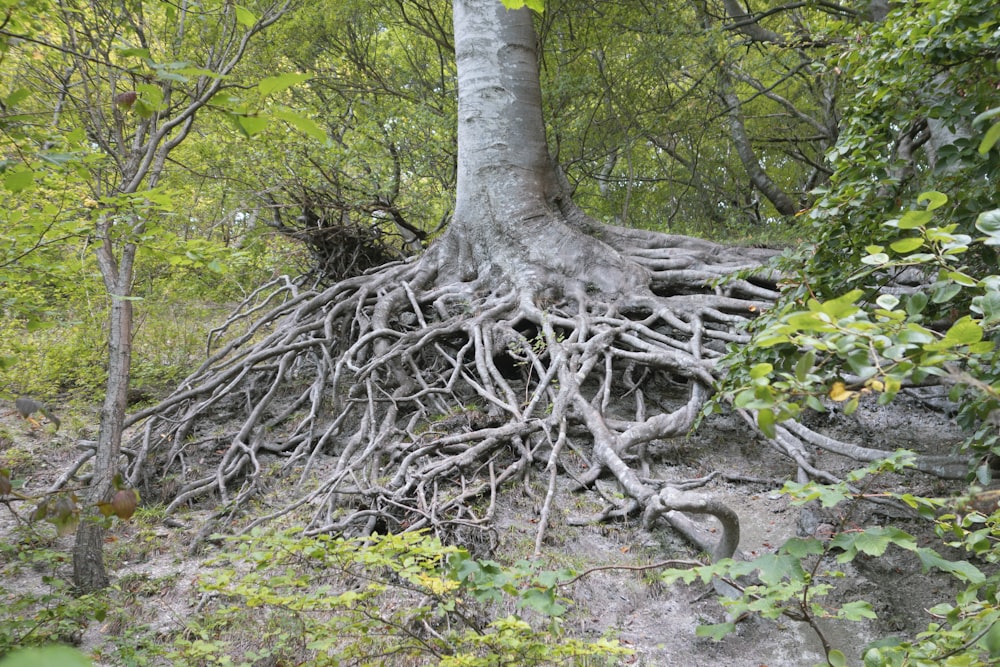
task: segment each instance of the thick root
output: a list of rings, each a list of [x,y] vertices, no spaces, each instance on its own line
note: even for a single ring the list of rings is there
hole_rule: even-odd
[[[570,474],[586,487],[602,475],[613,475],[628,501],[610,504],[600,518],[638,513],[647,527],[662,518],[717,559],[735,554],[740,528],[734,512],[679,480],[650,480],[647,444],[686,433],[692,427],[715,383],[716,365],[727,343],[748,340],[740,325],[776,299],[775,285],[765,272],[753,273],[767,251],[732,249],[689,239],[612,228],[604,239],[648,274],[651,289],[630,297],[577,289],[536,292],[489,275],[461,283],[438,273],[444,263],[433,249],[418,260],[391,264],[317,292],[301,291],[287,280],[256,294],[226,326],[213,332],[212,342],[227,341],[164,402],[131,418],[142,426],[131,441],[128,478],[148,496],[164,498],[169,511],[215,497],[220,503],[219,519],[236,516],[249,500],[266,489],[278,461],[281,473],[298,473],[298,493],[271,513],[242,525],[245,529],[307,507],[306,532],[368,533],[428,528],[444,533],[476,531],[488,536],[501,488],[543,469],[546,474],[535,550],[540,552],[558,491],[557,474]],[[780,429],[773,446],[796,462],[803,475],[830,481],[836,478],[813,465],[809,445],[864,461],[878,452],[833,440],[794,423]],[[645,397],[669,384],[682,392],[671,410],[652,410]],[[710,538],[686,517],[689,513],[715,516],[722,539]],[[559,278],[546,267],[533,268],[546,274],[538,284],[550,286]],[[928,471],[951,470],[952,461],[927,461]],[[746,277],[714,288],[719,279],[737,270]]]

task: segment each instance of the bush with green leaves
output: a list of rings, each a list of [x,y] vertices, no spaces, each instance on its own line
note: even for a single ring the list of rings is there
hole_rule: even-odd
[[[891,493],[935,525],[942,549],[919,546],[913,535],[892,525],[836,531],[829,541],[796,538],[751,563],[721,563],[672,578],[756,576],[729,605],[733,614],[795,617],[819,629],[814,620],[830,616],[856,620],[870,618],[874,610],[862,600],[833,608],[823,602],[845,565],[860,554],[881,558],[889,546],[914,553],[924,567],[947,572],[967,586],[954,600],[928,610],[933,620],[918,636],[884,639],[863,650],[864,665],[983,665],[1000,663],[1000,578],[994,565],[1000,558],[1000,513],[994,492],[981,490],[993,479],[992,459],[1000,453],[1000,366],[996,344],[1000,341],[1000,203],[996,198],[996,176],[1000,171],[1000,116],[996,92],[1000,83],[1000,14],[988,0],[925,0],[895,4],[883,22],[858,28],[856,38],[830,66],[842,71],[855,90],[836,146],[828,156],[834,173],[806,218],[818,233],[817,243],[784,255],[775,266],[784,276],[782,300],[752,324],[750,344],[732,348],[715,408],[726,403],[754,414],[760,431],[773,438],[782,422],[836,405],[849,415],[869,396],[885,406],[907,387],[928,383],[946,386],[968,436],[962,447],[970,462],[968,502]],[[909,455],[899,454],[848,475],[841,484],[785,485],[795,501],[848,506],[864,498],[858,487],[861,480],[907,467]],[[826,646],[829,665],[845,664],[843,647]],[[712,637],[727,633],[731,623],[701,630]],[[949,547],[966,551],[965,560],[941,556]]]
[[[573,573],[546,571],[527,561],[510,566],[472,558],[463,548],[445,545],[425,532],[351,539],[327,535],[303,536],[299,530],[279,533],[256,530],[232,542],[233,549],[216,559],[216,568],[199,578],[198,589],[213,601],[184,630],[164,656],[174,664],[251,664],[262,659],[306,665],[379,664],[413,661],[450,667],[492,667],[497,665],[598,664],[629,652],[610,639],[582,640],[566,635],[561,620],[566,610],[557,585]]]
[[[890,403],[904,385],[920,384],[933,375],[955,386],[952,397],[959,399],[969,387],[977,395],[963,407],[963,421],[970,426],[1000,406],[996,372],[996,339],[1000,333],[1000,273],[979,269],[965,259],[970,254],[984,255],[1000,245],[1000,208],[982,213],[976,221],[977,238],[957,231],[955,224],[936,224],[935,212],[949,200],[942,192],[924,192],[919,198],[927,207],[908,211],[884,223],[895,237],[885,245],[870,244],[858,267],[845,281],[850,290],[832,299],[790,297],[758,323],[750,345],[735,350],[727,362],[731,369],[721,395],[738,408],[755,411],[761,431],[773,436],[776,422],[797,418],[804,409],[826,410],[825,398],[845,405],[844,413],[852,413],[865,393],[877,394],[879,404]],[[916,284],[885,290],[907,271],[919,279]],[[995,436],[969,440],[979,448],[993,446]]]
[[[736,629],[736,623],[750,614],[769,619],[785,618],[807,624],[818,635],[830,666],[847,665],[847,655],[853,647],[834,646],[825,634],[821,620],[830,619],[863,622],[877,617],[872,604],[864,598],[832,603],[845,566],[861,556],[882,558],[891,547],[914,554],[925,572],[935,570],[955,578],[964,587],[953,602],[943,602],[927,610],[933,621],[916,638],[887,637],[861,649],[865,667],[939,666],[944,665],[975,667],[1000,662],[1000,602],[997,598],[1000,575],[993,566],[1000,560],[1000,510],[986,515],[972,508],[976,501],[984,501],[980,493],[964,499],[922,497],[907,493],[877,493],[882,498],[890,497],[916,510],[925,519],[932,522],[944,548],[965,550],[967,558],[948,557],[928,546],[922,546],[916,536],[893,525],[851,526],[847,520],[881,475],[902,472],[913,465],[913,453],[901,449],[886,459],[852,472],[840,484],[786,483],[782,491],[797,505],[815,502],[826,508],[838,507],[843,520],[829,535],[791,538],[773,552],[749,561],[728,559],[688,570],[669,569],[660,576],[665,583],[724,580],[734,596],[721,598],[731,621],[698,627],[697,635],[720,639]],[[996,493],[988,494],[996,507]]]
[[[868,254],[866,247],[893,238],[881,223],[915,207],[919,194],[933,189],[946,195],[950,205],[936,213],[943,224],[956,224],[958,233],[971,234],[978,214],[996,207],[996,175],[1000,169],[1000,151],[990,150],[1000,131],[993,123],[1000,77],[1000,46],[996,37],[1000,19],[993,0],[921,0],[905,3],[893,3],[887,16],[877,23],[849,23],[841,37],[842,50],[827,61],[826,67],[841,73],[846,101],[837,142],[827,156],[832,172],[828,186],[816,192],[819,198],[803,218],[811,224],[810,237],[817,239],[803,258],[807,265],[803,275],[814,295],[824,300],[846,292],[844,264],[855,265]]]
[[[0,601],[5,611],[0,617],[0,655],[22,648],[43,646],[54,643],[71,643],[77,640],[89,623],[102,620],[107,612],[107,599],[96,595],[74,596],[70,582],[64,576],[71,556],[52,545],[51,538],[44,535],[45,530],[28,526],[9,532],[0,543]]]

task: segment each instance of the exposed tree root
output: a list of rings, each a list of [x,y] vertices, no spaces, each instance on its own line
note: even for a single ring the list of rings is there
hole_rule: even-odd
[[[314,294],[285,281],[255,295],[241,310],[247,329],[227,341],[162,404],[134,415],[129,422],[142,425],[132,440],[127,477],[148,496],[164,498],[169,511],[214,497],[221,501],[217,518],[236,515],[276,471],[299,474],[299,496],[243,529],[309,507],[308,533],[335,531],[365,534],[426,528],[469,536],[470,528],[488,535],[502,487],[544,471],[536,550],[541,550],[558,491],[557,475],[568,474],[586,487],[607,473],[615,478],[626,500],[611,499],[599,518],[638,513],[646,527],[663,518],[715,558],[734,555],[740,526],[733,510],[694,489],[708,480],[651,480],[647,444],[689,431],[708,397],[725,343],[748,340],[740,326],[776,299],[775,283],[763,272],[713,287],[717,280],[740,270],[749,276],[770,253],[633,230],[602,228],[601,239],[648,277],[648,288],[624,297],[578,287],[554,292],[551,267],[536,291],[489,274],[462,283],[438,270],[449,263],[442,242],[415,260],[390,264]],[[834,481],[835,475],[816,467],[810,452],[815,447],[859,460],[869,460],[880,452],[830,439],[797,423],[781,427],[771,445],[796,462],[802,476]],[[666,411],[647,399],[652,392],[661,397],[668,386],[684,396]],[[714,516],[721,526],[714,537],[689,518],[690,513]],[[954,461],[927,459],[923,469],[942,474]]]

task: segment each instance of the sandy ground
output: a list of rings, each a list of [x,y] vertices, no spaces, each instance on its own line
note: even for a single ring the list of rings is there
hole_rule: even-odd
[[[611,635],[635,651],[621,664],[660,666],[798,667],[826,663],[816,634],[802,623],[751,619],[738,624],[737,631],[719,642],[695,636],[697,625],[726,621],[725,611],[706,585],[662,585],[652,574],[621,570],[600,570],[580,580],[567,592],[572,601],[566,624],[572,634],[585,637]],[[777,491],[782,481],[794,477],[794,466],[750,435],[737,419],[723,416],[704,424],[695,436],[660,443],[654,474],[673,479],[693,479],[714,471],[722,473],[702,490],[724,500],[739,513],[742,524],[740,550],[747,558],[771,551],[802,528],[801,510]],[[822,622],[823,630],[832,646],[845,652],[850,664],[859,665],[862,648],[872,640],[894,633],[911,634],[924,628],[929,619],[924,610],[951,597],[955,586],[939,577],[924,575],[909,554],[890,551],[885,558],[849,563],[831,601],[866,599],[871,601],[880,619],[864,623]],[[165,638],[181,628],[198,603],[192,584],[208,556],[189,557],[186,545],[199,530],[201,513],[194,512],[169,525],[120,525],[111,534],[108,548],[117,582],[157,582],[155,591],[143,591],[144,621]],[[606,565],[643,565],[666,558],[692,558],[698,555],[666,526],[647,533],[630,523],[572,526],[563,521],[600,507],[595,493],[565,494],[547,535],[544,558],[555,565],[579,570]],[[10,467],[32,493],[46,488],[80,453],[76,441],[93,437],[96,414],[74,413],[55,434],[50,427],[33,430],[0,405],[0,467]],[[867,409],[850,418],[836,415],[819,416],[834,434],[871,447],[945,447],[961,438],[955,426],[946,418],[914,403],[902,410]],[[530,557],[537,529],[535,501],[514,488],[506,494],[496,522],[501,541],[493,557],[513,560]],[[85,650],[97,650],[122,628],[93,622],[78,639]],[[4,580],[4,587],[15,592],[43,591],[39,573],[23,569],[16,580]],[[913,478],[924,493],[950,492],[936,480]],[[11,536],[14,523],[8,510],[0,507],[0,532]],[[889,520],[874,512],[854,518],[861,524]],[[847,462],[819,459],[831,470],[843,469]],[[912,532],[928,529],[911,520],[901,527]],[[56,547],[70,549],[72,536],[57,539]],[[726,481],[727,475],[756,481]]]

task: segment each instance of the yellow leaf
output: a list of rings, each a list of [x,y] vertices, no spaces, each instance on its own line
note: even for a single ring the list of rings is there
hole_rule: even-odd
[[[865,385],[866,387],[875,391],[880,392],[884,391],[885,387],[884,383],[876,379],[873,378],[866,381]]]
[[[855,392],[847,390],[844,383],[839,381],[834,383],[829,393],[829,398],[837,402],[841,402],[849,399],[857,393]]]

